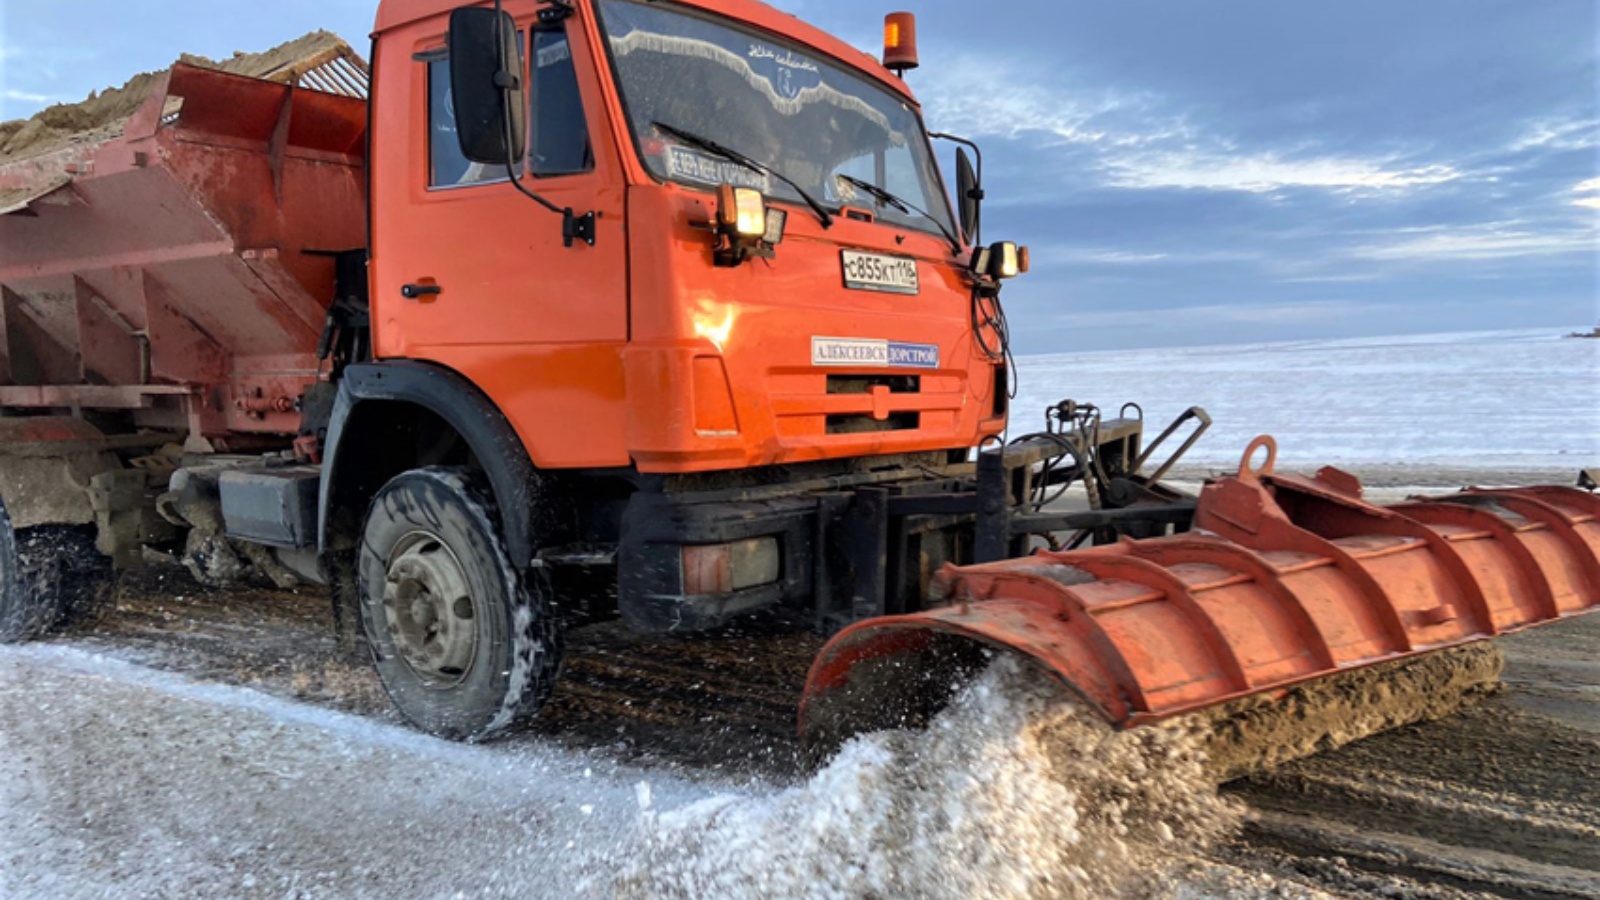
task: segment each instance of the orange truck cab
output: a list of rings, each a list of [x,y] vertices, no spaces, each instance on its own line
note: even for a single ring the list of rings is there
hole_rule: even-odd
[[[829,632],[871,613],[912,608],[937,565],[970,557],[972,516],[925,517],[908,528],[889,528],[888,496],[952,491],[973,474],[972,450],[1005,430],[1009,379],[997,281],[1023,264],[1013,244],[973,253],[978,188],[962,152],[964,214],[953,209],[916,101],[902,79],[869,55],[754,0],[516,0],[459,8],[456,0],[384,0],[376,22],[371,100],[369,358],[344,365],[325,443],[319,544],[326,560],[373,542],[358,513],[396,476],[431,464],[469,464],[483,473],[511,565],[529,569],[565,612],[621,613],[635,627],[659,632],[704,630],[753,609],[789,606]],[[896,64],[914,66],[913,24],[901,17],[890,28]],[[364,620],[381,659],[388,648],[371,612]]]
[[[759,3],[747,2],[644,3],[610,0],[572,4],[507,2],[528,67],[529,151],[522,183],[559,206],[593,218],[593,240],[565,241],[561,219],[506,184],[506,165],[469,163],[462,155],[450,105],[449,0],[388,0],[381,7],[374,55],[371,272],[374,350],[377,358],[425,360],[472,381],[503,412],[538,469],[631,468],[643,474],[676,475],[968,448],[1002,429],[1004,409],[995,399],[996,362],[972,340],[970,263],[915,102],[904,83],[868,56]],[[783,227],[768,255],[725,265],[716,258],[718,187],[758,189]],[[799,183],[799,189],[673,135],[672,129],[702,137],[749,156]],[[906,212],[839,179],[852,176],[889,189],[929,214]],[[406,296],[406,286],[437,286],[437,294]],[[810,209],[799,190],[815,198],[827,217]]]
[[[973,271],[973,252],[948,198],[917,103],[903,81],[867,54],[751,0],[506,2],[500,29],[514,36],[527,139],[514,164],[469,160],[458,112],[474,70],[451,54],[453,0],[385,0],[377,18],[372,96],[370,316],[373,360],[343,370],[341,406],[329,437],[325,503],[337,510],[358,503],[395,472],[373,465],[380,419],[427,414],[489,421],[449,429],[493,444],[468,443],[494,483],[516,562],[619,556],[621,611],[643,628],[692,629],[719,623],[735,612],[816,593],[818,484],[886,483],[967,466],[972,448],[1004,430],[1008,376],[999,336],[974,332],[975,291],[991,280]],[[560,493],[572,515],[566,522],[522,522],[525,490]],[[468,11],[496,25],[486,4]]]

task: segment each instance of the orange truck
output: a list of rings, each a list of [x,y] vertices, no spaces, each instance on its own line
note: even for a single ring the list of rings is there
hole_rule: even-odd
[[[149,547],[170,551],[207,582],[248,576],[327,585],[346,636],[367,646],[396,708],[421,730],[455,739],[486,739],[536,712],[558,678],[566,623],[619,615],[638,630],[695,633],[750,615],[783,615],[835,636],[812,669],[802,727],[837,738],[936,708],[945,682],[929,674],[1004,650],[1024,653],[1117,725],[1133,725],[1586,612],[1600,604],[1600,500],[1575,488],[1475,492],[1388,509],[1365,504],[1355,479],[1331,468],[1307,479],[1273,473],[1269,440],[1195,498],[1161,485],[1161,477],[1209,424],[1198,409],[1147,443],[1139,411],[1060,403],[1041,433],[1006,441],[1014,371],[1000,289],[1029,268],[1025,247],[981,241],[981,169],[959,137],[954,184],[947,184],[904,72],[917,66],[915,19],[891,15],[881,61],[754,0],[382,0],[369,65],[341,44],[311,37],[250,67],[181,65],[118,96],[128,115],[101,129],[50,137],[51,115],[0,133],[0,349],[1,642],[33,639],[81,612],[105,567],[139,565]],[[1050,502],[1081,484],[1087,509]]]

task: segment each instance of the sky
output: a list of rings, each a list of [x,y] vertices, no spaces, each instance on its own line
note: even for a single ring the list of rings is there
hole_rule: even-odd
[[[1270,0],[1011,0],[975,5],[969,0],[780,0],[776,5],[876,53],[884,12],[907,7],[919,14],[923,67],[909,74],[932,129],[963,134],[983,144],[987,166],[986,239],[1014,239],[1031,246],[1034,271],[1006,288],[1016,347],[1024,353],[1531,327],[1568,328],[1600,320],[1600,0],[1345,0],[1312,4]],[[15,118],[167,65],[182,51],[216,57],[270,46],[319,27],[339,32],[360,49],[366,45],[376,0],[0,0],[0,118]]]

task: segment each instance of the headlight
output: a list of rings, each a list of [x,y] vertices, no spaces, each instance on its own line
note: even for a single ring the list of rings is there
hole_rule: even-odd
[[[731,185],[722,185],[718,191],[718,221],[724,229],[742,237],[761,238],[768,232],[768,216],[764,198],[759,191],[749,188],[736,188]]]

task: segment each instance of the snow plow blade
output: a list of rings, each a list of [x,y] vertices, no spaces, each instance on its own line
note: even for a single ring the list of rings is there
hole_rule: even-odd
[[[1569,487],[1474,490],[1382,508],[1365,502],[1358,479],[1330,467],[1311,479],[1273,474],[1274,444],[1264,438],[1252,447],[1238,476],[1211,480],[1200,495],[1193,532],[942,571],[932,592],[940,606],[916,614],[863,621],[841,632],[823,649],[811,669],[801,709],[801,731],[811,745],[829,748],[860,732],[918,723],[942,706],[956,683],[995,650],[1020,653],[1056,678],[1115,727],[1130,728],[1240,701],[1287,700],[1292,689],[1338,675],[1363,680],[1436,657],[1472,658],[1480,681],[1498,681],[1498,653],[1467,647],[1507,633],[1600,609],[1600,497]],[[1411,714],[1370,719],[1383,729],[1449,711],[1420,702]],[[1415,673],[1395,678],[1378,692],[1443,690]],[[1261,449],[1269,451],[1266,466],[1252,471],[1248,460]],[[1458,674],[1438,676],[1464,691],[1475,685]]]

